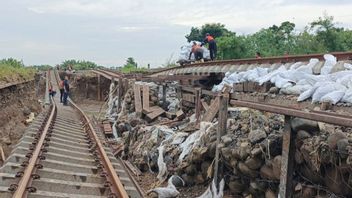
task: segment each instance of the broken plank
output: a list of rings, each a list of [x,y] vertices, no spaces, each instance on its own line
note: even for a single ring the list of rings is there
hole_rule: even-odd
[[[188,102],[195,103],[195,95],[194,94],[190,94],[184,93],[183,92],[182,97],[183,100]]]
[[[143,85],[143,110],[149,111],[149,86],[147,85]]]
[[[140,117],[142,114],[142,104],[141,100],[140,85],[136,84],[134,84],[134,95],[135,107],[135,111],[137,115],[137,117]]]
[[[215,98],[211,104],[208,110],[204,115],[202,121],[208,122],[212,122],[212,121],[215,117],[219,110],[219,105],[220,101],[219,96]]]
[[[208,111],[209,107],[209,106],[204,100],[203,98],[201,101],[202,106],[205,111]]]
[[[153,121],[154,119],[161,115],[165,113],[165,111],[160,107],[156,108],[153,112],[147,114],[146,116],[146,120],[149,122]]]
[[[176,116],[176,114],[174,113],[169,112],[165,112],[165,116],[169,119],[173,120]]]
[[[292,181],[294,169],[294,165],[295,161],[294,162],[295,150],[295,134],[291,129],[291,117],[286,115],[285,116],[285,122],[282,147],[282,153],[281,170],[280,179],[279,192],[279,196],[282,197],[292,197],[293,193],[293,185]]]
[[[103,123],[104,134],[107,135],[111,135],[112,133],[112,128],[110,124],[108,123]]]
[[[176,118],[179,120],[181,120],[185,118],[185,116],[184,112],[180,109],[180,110],[176,112]]]

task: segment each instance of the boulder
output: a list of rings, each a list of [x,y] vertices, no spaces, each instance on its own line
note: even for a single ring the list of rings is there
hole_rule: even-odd
[[[348,156],[348,151],[347,149],[349,145],[349,142],[347,138],[345,139],[340,139],[337,143],[337,149],[339,153],[341,158],[346,159]]]
[[[320,131],[319,130],[318,122],[310,120],[299,118],[295,118],[291,120],[291,127],[293,131],[298,132],[300,130],[304,130],[311,134],[317,134],[315,133]]]
[[[244,162],[247,167],[253,170],[256,170],[260,168],[263,162],[262,161],[262,160],[256,157],[253,158],[251,157],[249,158]]]
[[[236,181],[230,181],[228,185],[229,188],[232,193],[239,194],[243,192],[243,191],[246,187],[246,185],[244,185],[242,181],[238,180],[234,180]]]
[[[327,140],[328,144],[330,149],[335,150],[337,147],[337,142],[342,139],[346,139],[347,138],[345,134],[342,132],[338,131],[334,133],[329,136]]]
[[[265,193],[265,198],[277,198],[276,192],[275,194],[271,189],[267,189]]]
[[[257,130],[253,130],[249,133],[248,138],[252,144],[253,144],[257,143],[261,141],[267,137],[267,135],[264,130],[258,129]]]

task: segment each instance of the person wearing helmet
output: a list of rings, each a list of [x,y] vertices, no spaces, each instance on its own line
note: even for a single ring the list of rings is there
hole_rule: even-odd
[[[216,59],[217,47],[216,42],[213,36],[212,36],[208,33],[207,33],[205,38],[203,42],[204,44],[208,43],[208,48],[210,52],[210,56],[211,60],[215,60]]]
[[[202,61],[203,59],[203,51],[202,47],[195,42],[193,42],[192,48],[190,53],[189,56],[189,61],[191,58],[192,53],[193,53],[196,61]]]

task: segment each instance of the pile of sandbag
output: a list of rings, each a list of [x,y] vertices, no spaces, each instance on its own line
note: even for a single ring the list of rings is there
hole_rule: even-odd
[[[325,62],[321,70],[321,75],[313,75],[313,67],[320,61],[317,59],[311,59],[307,65],[300,62],[295,63],[288,68],[284,65],[275,70],[270,71],[268,68],[255,68],[247,71],[236,73],[226,73],[225,77],[221,83],[213,87],[213,91],[220,91],[225,84],[230,85],[243,82],[250,81],[259,83],[261,85],[266,82],[270,82],[280,89],[280,94],[299,95],[297,101],[303,101],[312,97],[312,102],[328,102],[335,104],[338,102],[345,102],[352,103],[352,72],[348,69],[352,68],[350,64],[345,63],[345,67],[347,70],[331,73],[332,68],[337,63],[335,57],[329,54],[324,55]]]

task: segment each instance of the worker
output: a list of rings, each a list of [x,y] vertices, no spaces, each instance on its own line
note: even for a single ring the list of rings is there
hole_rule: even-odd
[[[217,47],[216,42],[213,36],[212,36],[208,33],[207,33],[205,38],[203,42],[204,44],[208,43],[208,48],[210,52],[210,56],[211,60],[215,60],[216,59]]]
[[[60,97],[60,103],[63,103],[64,93],[64,80],[62,79],[61,78],[59,83]]]
[[[256,56],[255,54],[256,59],[258,59],[262,58],[261,55],[261,53],[260,52],[256,52]]]
[[[54,97],[56,93],[56,92],[53,88],[51,82],[49,85],[49,96]]]
[[[69,85],[68,76],[65,76],[64,85],[64,94],[63,101],[63,105],[68,105],[67,100],[69,93]]]
[[[189,61],[191,58],[192,53],[193,53],[196,61],[200,61],[203,62],[203,48],[195,42],[193,42],[192,48],[190,53],[189,56]]]

